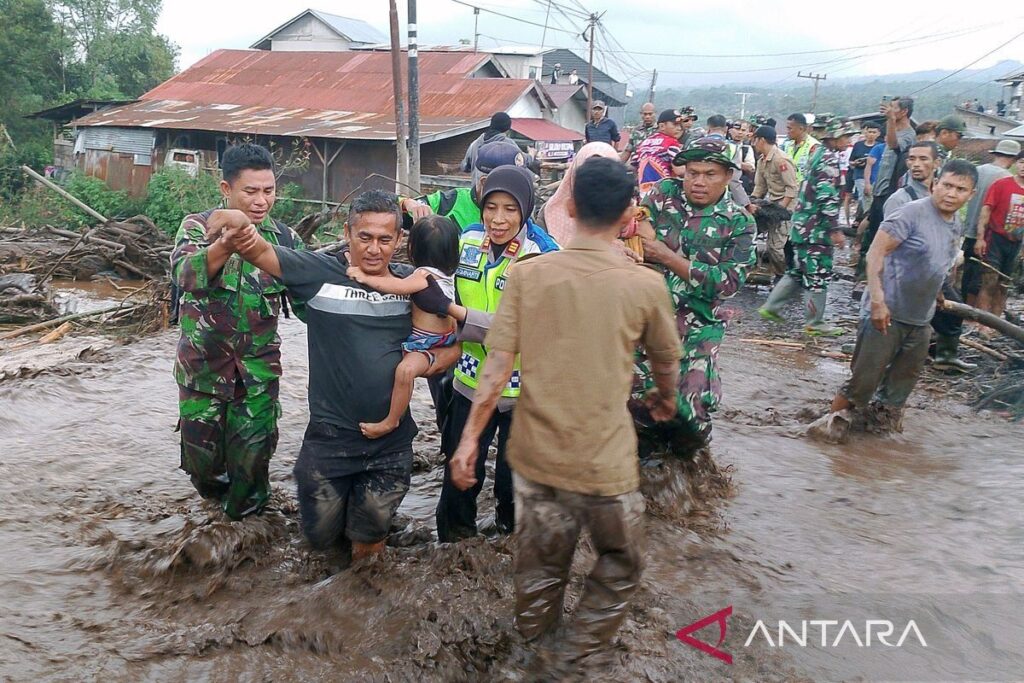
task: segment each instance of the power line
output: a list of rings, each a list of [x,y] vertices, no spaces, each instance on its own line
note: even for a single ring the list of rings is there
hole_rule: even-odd
[[[743,73],[777,71],[829,65],[836,64],[903,51],[920,47],[932,43],[945,41],[947,37],[936,34],[928,40],[915,45],[905,45],[887,50],[878,51],[871,53],[855,55],[811,63],[784,65],[786,66],[706,71],[676,71],[664,70],[665,73],[690,74],[720,74]],[[963,32],[964,36],[982,29],[974,29]]]
[[[502,13],[495,10],[465,2],[461,0],[451,0],[452,2],[481,11],[529,25],[544,28],[544,24],[539,23]],[[572,34],[574,32],[559,28],[549,27],[549,30],[560,31],[560,32]]]
[[[971,66],[1001,49],[1024,35],[1024,31],[1015,35],[1005,42],[962,67],[944,77],[937,80],[912,93],[911,96],[916,95],[940,83],[965,70]]]
[[[662,57],[695,58],[753,58],[787,56],[795,56],[830,53],[885,46],[934,38],[947,37],[995,26],[1002,26],[1006,24],[1007,20],[953,30],[944,33],[932,34],[897,40],[836,48],[802,51],[766,53],[726,54],[648,52],[622,49],[617,51],[635,55]]]

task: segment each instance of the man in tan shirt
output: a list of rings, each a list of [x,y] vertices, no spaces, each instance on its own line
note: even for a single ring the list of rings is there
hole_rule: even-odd
[[[795,200],[799,187],[799,183],[794,162],[788,155],[777,146],[777,136],[774,128],[761,125],[753,135],[753,147],[761,158],[755,173],[755,186],[751,198],[764,199],[788,210]],[[785,246],[788,240],[789,230],[789,221],[768,219],[767,254],[772,273],[781,276],[786,272]],[[763,203],[755,202],[755,214],[761,214],[760,223],[769,213],[763,209]]]
[[[653,364],[657,388],[646,397],[654,419],[665,421],[675,416],[680,345],[672,302],[661,275],[625,260],[612,246],[622,227],[634,217],[632,198],[635,179],[625,164],[596,156],[584,163],[576,173],[570,210],[579,231],[566,250],[521,261],[513,268],[486,341],[489,355],[459,447],[450,463],[453,483],[463,489],[473,486],[478,437],[510,376],[516,354],[521,354],[522,388],[507,454],[514,476],[518,552],[515,560],[516,626],[528,641],[539,637],[557,623],[573,554],[581,529],[587,527],[598,555],[561,655],[571,662],[597,651],[609,642],[624,618],[628,602],[638,585],[641,570],[643,498],[640,492],[636,434],[627,405],[631,390],[635,347],[642,343]]]

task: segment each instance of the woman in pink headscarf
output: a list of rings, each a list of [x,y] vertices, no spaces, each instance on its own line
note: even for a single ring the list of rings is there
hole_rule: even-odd
[[[595,156],[600,156],[619,160],[619,153],[609,144],[602,142],[592,142],[583,146],[577,153],[558,188],[554,194],[543,207],[542,216],[542,224],[559,245],[564,247],[570,242],[576,231],[575,220],[570,217],[568,207],[571,199],[573,182],[576,170],[588,159]]]

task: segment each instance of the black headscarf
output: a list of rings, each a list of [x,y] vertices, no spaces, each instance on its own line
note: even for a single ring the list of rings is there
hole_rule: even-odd
[[[524,226],[531,217],[535,203],[535,197],[533,176],[528,169],[520,166],[507,165],[498,167],[489,173],[485,181],[481,205],[490,193],[498,191],[505,192],[511,195],[519,205]]]

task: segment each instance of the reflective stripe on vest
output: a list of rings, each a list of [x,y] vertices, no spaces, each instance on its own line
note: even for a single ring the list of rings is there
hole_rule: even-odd
[[[463,306],[493,314],[497,309],[506,281],[507,273],[520,249],[520,237],[507,244],[501,259],[492,264],[488,264],[489,240],[465,235],[461,239],[459,265],[455,273],[455,282],[459,300]],[[482,375],[487,354],[486,349],[479,343],[463,342],[461,356],[455,367],[455,378],[475,391]],[[502,397],[517,398],[520,393],[520,358],[516,355],[513,372],[508,384],[502,392]]]

